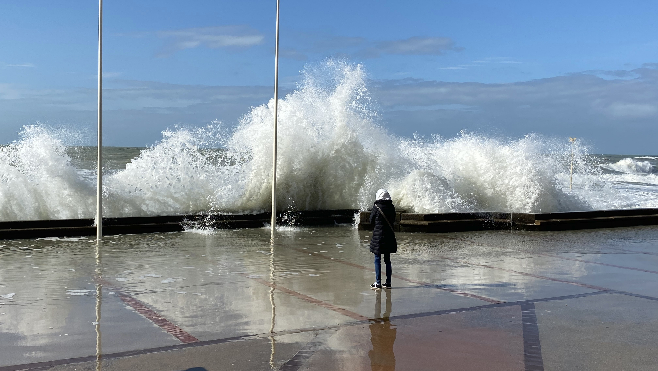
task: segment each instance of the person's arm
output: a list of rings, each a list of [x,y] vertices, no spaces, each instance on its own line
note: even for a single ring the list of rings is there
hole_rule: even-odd
[[[375,213],[377,208],[374,205],[371,211],[370,220],[370,224],[374,224],[375,222]]]

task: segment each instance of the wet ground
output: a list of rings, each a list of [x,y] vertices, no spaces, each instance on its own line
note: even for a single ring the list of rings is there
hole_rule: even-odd
[[[658,227],[559,232],[476,232],[447,234],[398,234],[400,249],[393,257],[393,289],[372,291],[369,286],[374,280],[372,256],[367,247],[369,233],[346,227],[283,229],[272,246],[268,229],[177,233],[108,237],[100,246],[91,238],[0,241],[0,370],[250,370],[656,370],[658,361]]]

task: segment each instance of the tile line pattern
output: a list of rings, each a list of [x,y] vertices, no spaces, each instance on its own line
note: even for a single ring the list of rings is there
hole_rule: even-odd
[[[535,309],[535,304],[532,302],[526,302],[521,304],[524,353],[524,357],[525,371],[544,371],[543,359],[542,358],[538,324]]]
[[[393,274],[392,277],[411,283],[417,284],[422,286],[431,287],[444,291],[452,293],[457,295],[476,299],[491,303],[502,303],[502,301],[486,297],[479,295],[458,290],[447,287],[443,285],[438,285],[411,279],[405,277],[397,274]],[[368,271],[373,270],[374,272],[374,268],[370,268],[354,263],[341,259],[331,258],[319,254],[315,254],[314,256],[327,260],[350,266],[361,269],[368,270]],[[299,249],[293,249],[299,252],[306,253],[306,251]]]
[[[578,282],[549,277],[525,272],[518,271],[506,268],[498,267],[486,264],[475,263],[450,257],[444,256],[439,256],[439,258],[446,260],[455,262],[466,265],[477,266],[496,270],[500,270],[521,275],[530,277],[568,284],[590,289],[600,291],[609,291],[610,289],[593,285],[586,284]]]
[[[279,370],[288,371],[297,371],[301,369],[304,365],[315,353],[318,350],[325,345],[328,339],[336,333],[334,332],[328,331],[317,335],[303,347],[291,358],[279,368]]]
[[[410,315],[394,316],[389,319],[419,318],[428,316],[439,315],[513,305],[527,305],[531,302],[534,315],[534,303],[538,302],[576,298],[603,293],[611,293],[632,296],[658,302],[658,298],[647,296],[564,280],[482,264],[474,263],[440,255],[441,259],[457,262],[461,264],[479,266],[491,269],[501,270],[526,276],[574,285],[595,290],[596,292],[552,298],[536,299],[517,302],[505,302],[437,285],[411,279],[396,274],[392,277],[412,283],[432,287],[459,295],[479,299],[492,304],[467,308],[428,312]],[[247,335],[208,341],[201,341],[158,314],[143,303],[128,294],[108,281],[97,277],[96,281],[114,290],[122,301],[133,308],[141,315],[148,319],[182,342],[182,345],[116,353],[108,355],[103,355],[103,358],[117,358],[163,351],[182,349],[191,346],[201,346],[262,337],[263,335]],[[306,301],[323,307],[357,320],[356,324],[370,321],[367,317],[269,282],[263,279],[251,277],[243,275],[248,278]],[[96,356],[83,357],[11,366],[0,366],[0,371],[31,370],[45,369],[58,365],[78,363],[96,360]],[[340,259],[334,259],[319,255],[314,255],[324,259],[362,269],[370,270],[370,268]],[[543,370],[543,364],[538,368],[532,368],[537,362],[537,355],[533,355],[529,363],[527,357],[528,352],[524,351],[526,358],[526,370],[534,371]],[[268,336],[303,332],[303,330],[267,333]],[[524,349],[526,344],[526,331],[524,326]],[[293,249],[303,253],[308,253],[300,249]],[[318,331],[317,327],[307,331]],[[552,257],[563,258],[558,256],[548,255]],[[539,340],[537,331],[537,346]],[[534,323],[536,327],[536,314]],[[339,328],[334,326],[330,328]]]
[[[267,333],[247,335],[241,335],[232,337],[200,341],[191,343],[174,345],[145,349],[103,354],[102,359],[107,360],[163,352],[180,350],[189,348],[221,344],[233,342],[269,338],[273,336],[332,330],[348,326],[357,326],[366,323],[370,323],[371,319],[357,321],[340,325],[329,326],[321,328],[314,327]],[[546,302],[581,298],[604,294],[627,294],[623,292],[611,291],[598,291],[589,293],[562,296],[496,304],[487,304],[482,306],[459,308],[394,316],[389,317],[390,321],[445,315],[463,312],[472,312],[487,309],[522,305],[526,303]],[[12,371],[27,370],[31,371],[48,369],[56,366],[96,361],[96,355],[72,358],[9,366],[0,366],[0,371]],[[646,299],[658,300],[658,298],[648,297]]]
[[[367,320],[368,318],[357,313],[348,310],[338,306],[325,302],[307,295],[302,294],[298,292],[257,277],[252,277],[246,274],[241,274],[245,277],[264,285],[283,292],[290,295],[298,298],[305,301],[319,306],[333,311],[359,321]]]
[[[198,342],[198,339],[181,328],[168,320],[149,307],[144,303],[130,295],[120,288],[114,285],[110,282],[100,277],[95,277],[95,281],[115,291],[120,299],[127,305],[134,309],[139,314],[161,328],[184,344]]]
[[[565,257],[559,255],[542,253],[537,253],[535,252],[530,254],[551,257],[565,260],[569,260],[600,265],[624,269],[634,270],[649,273],[653,273],[658,274],[658,271],[645,270],[643,269],[624,266],[615,265],[611,264],[578,259]],[[647,252],[643,251],[638,251],[620,248],[613,248],[611,249],[631,254],[644,254],[649,255],[658,256],[658,253]],[[474,246],[489,247],[489,246],[478,243],[474,243],[464,238],[444,236],[448,239],[468,243]],[[599,254],[616,254],[618,253],[599,252]],[[510,249],[503,249],[510,252],[517,252],[516,250]]]
[[[152,322],[185,344],[199,341],[198,339],[160,315],[143,303],[105,280],[97,278],[98,282],[106,285],[116,291],[120,299],[138,313]],[[270,287],[296,297],[307,302],[320,306],[359,321],[367,320],[367,318],[359,314],[281,286],[262,279],[243,274],[243,276]],[[442,259],[458,262],[462,264],[481,266],[486,268],[502,270],[531,277],[575,285],[600,291],[610,291],[609,289],[565,280],[558,279],[482,264],[473,263],[448,257],[441,256]],[[431,287],[458,295],[481,300],[494,304],[504,303],[498,300],[446,287],[442,285],[433,284],[407,278],[393,273],[394,278],[423,286]],[[340,259],[331,258],[321,255],[313,255],[323,259],[366,270],[371,270],[364,266]],[[545,254],[539,254],[569,260],[575,259],[566,258]],[[300,249],[293,249],[299,252],[307,253]]]
[[[633,270],[647,273],[658,274],[658,271],[655,271],[638,268],[622,266],[613,264],[606,263],[574,258],[567,257],[556,255],[541,253],[534,253],[537,255],[550,257],[565,260],[580,262],[605,266],[610,267],[618,268],[622,269]]]

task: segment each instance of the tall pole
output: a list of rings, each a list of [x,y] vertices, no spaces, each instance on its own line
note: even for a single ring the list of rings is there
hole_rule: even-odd
[[[571,143],[571,150],[570,169],[570,190],[572,190],[573,178],[573,171],[574,151],[574,144],[577,138],[571,137],[569,139]]]
[[[99,0],[99,10],[98,33],[98,117],[97,121],[98,125],[97,134],[97,150],[98,154],[97,163],[97,218],[96,222],[97,228],[97,239],[99,242],[102,238],[102,0]]]
[[[96,244],[96,313],[96,319],[95,323],[96,337],[96,370],[101,371],[102,348],[101,337],[101,330],[100,326],[101,318],[102,292],[102,276],[101,253],[101,244]]]
[[[273,142],[273,160],[272,183],[272,198],[271,233],[272,241],[274,237],[276,226],[276,176],[277,154],[277,129],[278,107],[278,64],[279,42],[279,0],[277,0],[276,25],[275,57],[275,72],[274,95],[274,119]]]

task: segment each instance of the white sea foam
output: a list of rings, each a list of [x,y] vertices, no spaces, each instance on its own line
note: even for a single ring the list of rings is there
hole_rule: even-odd
[[[70,158],[66,156],[64,142],[44,126],[24,126],[20,140],[0,148],[0,220],[61,219],[91,217],[93,208],[95,191],[93,184],[81,178],[74,167],[70,163]]]
[[[641,207],[658,207],[658,184],[649,159],[629,158],[600,167],[582,144],[530,135],[520,138],[499,138],[465,132],[454,138],[401,138],[388,134],[380,124],[382,119],[371,103],[366,74],[362,66],[338,60],[330,60],[305,70],[297,89],[279,101],[278,164],[277,173],[278,205],[281,210],[364,209],[370,207],[377,189],[387,187],[399,209],[420,212],[502,211],[523,212],[542,212]],[[269,210],[271,187],[273,100],[246,113],[234,130],[229,131],[218,122],[201,128],[178,128],[165,131],[161,141],[142,151],[123,168],[106,172],[104,186],[104,216],[135,216],[179,214],[200,212],[253,213]],[[74,166],[59,132],[40,126],[26,126],[21,134],[21,139],[0,149],[0,220],[94,218],[95,184],[93,165],[82,168]],[[196,233],[205,233],[202,225],[190,225]],[[574,177],[569,176],[571,161],[574,165]]]
[[[639,161],[635,159],[631,158],[625,158],[615,163],[610,164],[606,164],[600,165],[607,169],[616,171],[621,173],[634,174],[649,174],[653,172],[654,166],[648,161]],[[649,158],[648,156],[643,158]]]

